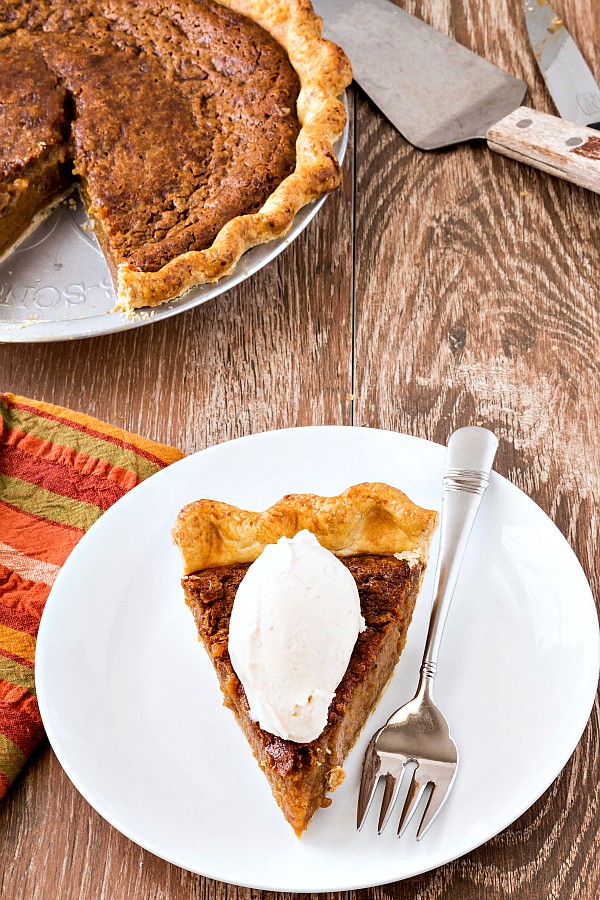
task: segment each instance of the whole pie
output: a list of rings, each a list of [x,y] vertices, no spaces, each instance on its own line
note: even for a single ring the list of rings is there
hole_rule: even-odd
[[[194,616],[198,632],[217,673],[225,703],[235,715],[283,813],[298,836],[302,834],[317,808],[331,804],[326,794],[340,785],[344,777],[343,763],[388,682],[402,650],[426,566],[429,543],[437,522],[437,514],[413,504],[403,492],[381,483],[355,485],[334,498],[306,494],[288,495],[262,514],[204,499],[183,508],[173,530],[174,540],[182,552],[184,567],[183,585],[186,602]],[[263,731],[250,715],[245,691],[233,668],[228,651],[229,619],[238,587],[250,565],[266,546],[284,537],[291,538],[306,528],[344,563],[356,581],[366,629],[360,633],[345,674],[330,705],[326,727],[317,739],[303,745]]]
[[[348,61],[340,48],[321,38],[321,21],[304,0],[35,0],[1,0],[0,25],[0,255],[9,250],[43,212],[78,184],[117,289],[119,307],[127,311],[172,299],[199,283],[215,281],[232,270],[246,249],[286,233],[298,208],[338,186],[341,173],[331,145],[346,123],[343,104],[336,98],[352,78]]]

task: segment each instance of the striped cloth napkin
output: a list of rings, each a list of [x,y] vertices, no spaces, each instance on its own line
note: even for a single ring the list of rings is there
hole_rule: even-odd
[[[77,412],[8,394],[0,394],[2,429],[0,437],[0,799],[44,735],[35,692],[34,663],[36,637],[44,605],[60,567],[87,529],[118,499],[143,480],[183,456],[179,450],[153,442]]]

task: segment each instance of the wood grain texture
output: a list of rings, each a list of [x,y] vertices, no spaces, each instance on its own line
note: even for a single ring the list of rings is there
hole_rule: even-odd
[[[550,515],[574,547],[598,596],[598,501],[600,494],[600,457],[595,436],[599,423],[600,337],[597,277],[600,267],[600,197],[496,156],[483,146],[464,146],[426,156],[408,145],[362,96],[357,106],[357,167],[356,242],[363,250],[356,259],[355,423],[406,431],[443,442],[455,427],[476,422],[492,428],[501,439],[496,468],[531,496]],[[544,796],[508,830],[469,855],[420,878],[360,893],[361,899],[473,900],[480,898],[591,900],[600,895],[598,747],[600,728],[598,704],[572,760]],[[440,4],[431,2],[401,4],[531,84],[531,103],[538,109],[554,113],[526,41],[520,4],[494,0],[482,14],[477,2]],[[600,6],[572,0],[561,5],[562,16],[600,78],[600,63],[593,47],[600,37]]]
[[[359,91],[355,110],[356,140],[351,142],[343,192],[330,199],[305,234],[269,267],[227,295],[182,316],[132,332],[72,344],[0,348],[2,387],[81,409],[190,452],[224,439],[279,426],[347,422],[394,429],[445,442],[453,427],[478,422],[492,427],[501,439],[496,468],[525,491],[553,518],[577,552],[597,596],[599,588],[598,551],[600,336],[597,283],[600,270],[600,197],[495,155],[481,144],[426,155],[409,146]],[[0,895],[8,900],[135,899],[251,900],[262,892],[235,888],[191,875],[144,852],[105,823],[73,789],[50,750],[43,750],[13,790],[0,813]],[[355,900],[593,900],[600,895],[600,854],[598,849],[600,720],[598,706],[569,764],[543,797],[511,827],[475,852],[420,878],[354,894]],[[520,2],[509,0],[403,0],[400,4],[529,83],[532,106],[555,113],[527,44]],[[561,0],[560,13],[599,79],[600,6],[595,0]]]

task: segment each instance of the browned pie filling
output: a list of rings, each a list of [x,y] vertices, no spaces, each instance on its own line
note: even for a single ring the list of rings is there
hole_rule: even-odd
[[[34,216],[67,191],[72,181],[65,140],[68,128],[65,112],[66,92],[41,58],[25,47],[5,46],[0,57],[0,125],[2,136],[0,143],[0,256],[30,226]]]
[[[305,829],[316,809],[331,802],[326,796],[327,790],[334,790],[344,778],[342,763],[391,676],[405,642],[425,567],[423,560],[406,561],[391,555],[358,555],[340,558],[355,578],[367,629],[360,634],[347,670],[330,706],[327,726],[317,739],[307,744],[298,744],[265,732],[249,717],[249,708],[244,690],[232,667],[228,651],[229,620],[236,591],[250,564],[229,565],[199,571],[182,578],[186,601],[194,616],[199,634],[214,664],[227,705],[234,713],[247,738],[257,760],[267,777],[276,801],[299,837]]]
[[[300,128],[296,112],[299,82],[283,48],[255,22],[208,0],[3,0],[0,19],[0,251],[4,252],[30,224],[32,217],[79,179],[97,233],[112,270],[124,262],[151,273],[184,252],[208,248],[224,224],[236,216],[255,212],[295,166],[295,142]]]

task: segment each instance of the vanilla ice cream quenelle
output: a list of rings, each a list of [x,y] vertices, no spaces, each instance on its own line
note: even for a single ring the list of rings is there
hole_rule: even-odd
[[[229,652],[233,667],[244,688],[250,707],[250,713],[263,730],[295,742],[306,743],[318,737],[326,725],[329,705],[346,670],[359,633],[365,629],[356,584],[348,569],[306,529],[291,539],[283,537],[275,544],[268,545],[248,570],[237,591],[231,615],[229,634]]]

